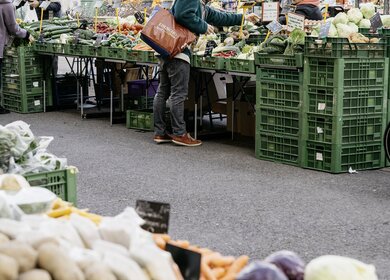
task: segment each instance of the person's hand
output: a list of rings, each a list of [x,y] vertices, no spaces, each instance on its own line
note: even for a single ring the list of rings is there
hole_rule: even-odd
[[[35,41],[35,39],[31,34],[28,39],[30,43],[34,43]]]
[[[213,34],[214,32],[214,27],[210,25],[208,25],[207,28],[206,35]]]
[[[260,21],[260,17],[253,13],[246,15],[245,16],[245,20],[246,20],[253,23],[258,23],[256,22]]]
[[[39,1],[35,0],[33,1],[29,1],[29,3],[30,7],[35,8],[39,7],[40,4]]]

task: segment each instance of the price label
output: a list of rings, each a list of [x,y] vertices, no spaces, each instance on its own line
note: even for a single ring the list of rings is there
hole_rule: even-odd
[[[99,0],[95,2],[94,8],[101,8],[103,4],[103,1],[101,0]]]
[[[372,17],[370,18],[371,26],[371,30],[374,32],[372,33],[376,33],[377,29],[382,27],[383,25],[380,14],[378,13],[377,13]]]
[[[121,0],[114,0],[113,6],[112,7],[116,9],[116,8],[120,8],[121,4]]]
[[[268,22],[277,21],[279,17],[279,2],[263,2],[262,7],[262,21],[264,22]]]
[[[212,40],[207,42],[204,54],[204,57],[211,57],[213,49],[217,46],[216,42]]]
[[[44,10],[45,10],[49,7],[50,3],[50,1],[43,1],[40,5],[39,7]]]
[[[168,233],[169,222],[170,210],[170,204],[164,203],[147,201],[143,200],[137,200],[136,203],[136,209],[135,209],[139,216],[145,220],[145,224],[141,227],[146,230],[153,233],[161,233],[163,234]]]
[[[277,21],[275,20],[273,21],[266,26],[268,30],[270,30],[271,33],[276,34],[283,30],[283,26]]]
[[[326,23],[321,25],[319,33],[319,36],[317,36],[321,39],[325,39],[324,38],[328,37],[329,32],[331,27],[332,22],[330,21],[326,22]]]
[[[288,13],[287,16],[287,31],[291,32],[292,31],[295,29],[305,30],[304,29],[304,25],[305,17],[302,15],[301,15],[294,13]]]
[[[193,251],[181,248],[168,243],[166,246],[166,251],[170,252],[174,261],[177,264],[184,279],[189,280],[199,280],[200,276],[201,254]]]
[[[141,12],[137,11],[134,15],[134,16],[136,20],[139,24],[143,24],[145,21],[144,13],[143,15]]]

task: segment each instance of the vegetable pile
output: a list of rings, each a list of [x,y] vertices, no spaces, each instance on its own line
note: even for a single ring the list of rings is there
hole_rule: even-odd
[[[67,164],[67,160],[64,158],[59,158],[47,152],[47,148],[53,139],[52,137],[35,137],[27,124],[22,121],[17,121],[4,126],[0,126],[0,174],[5,173],[14,173],[19,174],[34,173],[64,169]]]

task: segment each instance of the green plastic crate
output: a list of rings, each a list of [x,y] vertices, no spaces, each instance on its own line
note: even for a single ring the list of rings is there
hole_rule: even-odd
[[[302,167],[312,169],[333,173],[337,173],[348,172],[349,168],[356,170],[363,170],[383,168],[385,163],[385,155],[383,145],[383,141],[362,143],[354,145],[348,145],[326,144],[308,141],[306,141],[305,146],[302,150]]]
[[[3,66],[3,75],[20,76],[26,76],[28,79],[30,76],[43,75],[44,71],[43,66],[41,63],[27,67],[15,67],[15,65],[8,63],[4,63]]]
[[[27,174],[23,175],[32,187],[42,187],[48,189],[54,193],[60,198],[65,201],[72,202],[76,207],[77,203],[77,192],[76,177],[76,173],[75,169],[67,169],[54,171],[32,174]]]
[[[96,57],[99,58],[105,58],[106,50],[109,47],[104,46],[100,46],[96,48]]]
[[[264,53],[255,53],[255,62],[256,66],[260,66],[262,68],[272,68],[293,69],[302,68],[303,66],[303,54],[301,53],[293,55],[295,56],[291,56],[280,54],[275,54],[275,55]]]
[[[83,45],[77,44],[67,44],[65,45],[64,46],[64,54],[71,56],[83,56]]]
[[[145,130],[150,131],[154,129],[154,127],[153,110],[146,109],[144,110],[127,110],[126,119],[126,127],[129,128],[134,129]]]
[[[377,43],[350,43],[347,38],[333,38],[319,39],[316,37],[312,37],[310,36],[305,38],[305,57],[309,56],[312,57],[335,58],[384,58],[386,55],[386,43],[382,40]]]
[[[377,115],[344,117],[338,116],[334,117],[330,116],[324,116],[312,114],[305,114],[302,127],[302,136],[304,140],[330,144],[352,144],[372,142],[379,142],[383,139],[386,126],[386,114]]]
[[[159,60],[158,59],[156,56],[154,51],[144,51],[143,54],[143,58],[141,62],[152,63],[158,63]]]
[[[222,70],[226,69],[226,60],[225,58],[215,57],[206,57],[194,55],[192,55],[192,66],[196,68],[209,69],[218,70]]]
[[[39,53],[53,53],[53,45],[48,43],[38,43],[38,42],[33,45],[34,47],[34,51],[38,52]]]
[[[305,69],[304,74],[305,84],[316,86],[324,86],[337,87],[335,88],[378,86],[384,85],[388,78],[388,70],[389,62],[388,58],[374,59],[340,59],[318,58],[305,58]]]
[[[18,59],[23,57],[24,58],[35,57],[36,55],[35,50],[33,46],[21,46],[17,47],[9,47],[4,50],[4,56],[9,56],[13,57],[18,58]]]
[[[229,71],[234,72],[245,73],[254,74],[255,72],[255,67],[254,60],[245,59],[229,58],[231,59],[226,59],[226,70]]]
[[[256,86],[256,104],[261,107],[261,106],[272,107],[276,109],[300,110],[301,106],[301,102],[303,86],[293,83],[294,84],[280,82],[270,81],[271,82],[260,80],[258,78]]]
[[[256,131],[263,133],[267,133],[271,134],[273,133],[286,135],[296,137],[300,136],[300,115],[299,111],[293,111],[281,110],[272,108],[260,107],[256,107]]]
[[[285,135],[279,134],[269,134],[258,132],[256,132],[256,158],[266,160],[298,166],[299,166],[300,162],[300,145],[299,138],[295,137],[290,137]]]
[[[43,112],[44,110],[43,94],[36,94],[24,95],[8,93],[3,91],[2,97],[3,107],[13,112],[22,113],[34,113]],[[47,95],[47,106],[51,106],[49,99]]]
[[[107,48],[103,48],[104,52],[103,57],[107,59],[120,60],[126,60],[127,49],[120,48],[106,47]]]
[[[44,88],[44,79],[43,75],[31,76],[30,77],[9,75],[3,75],[3,90],[11,93],[24,95],[25,94],[43,94]],[[48,84],[46,80],[46,90],[48,93]]]
[[[127,108],[132,109],[152,109],[153,107],[153,97],[139,96],[137,97],[129,97],[129,102],[128,100],[129,107]]]
[[[300,69],[290,70],[292,69],[282,69],[268,68],[264,68],[258,67],[257,70],[257,80],[266,81],[273,81],[281,83],[297,83],[302,84],[303,82],[303,71]]]
[[[129,49],[125,51],[125,60],[129,62],[142,62],[144,60],[145,56],[144,51],[136,51]]]
[[[97,48],[93,46],[87,45],[82,45],[82,52],[83,56],[90,57],[96,57],[96,50]]]
[[[335,89],[331,87],[307,86],[304,90],[303,98],[304,112],[332,116],[370,115],[371,114],[381,114],[387,111],[387,90],[383,87],[350,88],[342,90]]]

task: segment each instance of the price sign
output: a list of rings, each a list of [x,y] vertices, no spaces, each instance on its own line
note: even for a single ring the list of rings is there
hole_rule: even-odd
[[[277,21],[279,17],[279,2],[263,2],[262,7],[262,21],[264,22],[268,22]]]
[[[101,8],[103,4],[103,1],[101,0],[99,0],[95,2],[94,8],[97,9]]]
[[[380,14],[378,13],[377,13],[372,17],[370,18],[371,26],[371,30],[374,32],[372,33],[376,33],[377,29],[383,26],[383,25]]]
[[[213,49],[217,46],[216,42],[212,40],[207,42],[204,54],[204,57],[211,57]]]
[[[328,36],[332,22],[330,21],[327,22],[321,25],[319,32],[319,36],[317,36],[321,39],[328,37]]]
[[[145,220],[145,224],[142,227],[146,230],[153,233],[164,233],[162,234],[168,233],[169,222],[170,208],[170,204],[164,203],[147,201],[143,200],[137,200],[136,203],[136,209],[135,209],[139,216]]]
[[[140,12],[138,10],[134,15],[135,18],[139,24],[143,24],[145,21],[144,15]]]
[[[247,2],[241,2],[241,5],[240,3],[239,9],[249,9],[253,8],[253,7],[256,3],[254,1],[251,1]]]
[[[288,13],[287,16],[287,31],[291,32],[292,31],[295,29],[305,30],[304,29],[304,25],[305,17],[302,15],[301,15],[294,13]]]
[[[120,8],[121,2],[121,0],[114,0],[114,3],[112,7],[116,9],[119,8]]]
[[[45,10],[49,7],[50,3],[50,1],[43,1],[40,5],[39,7],[44,10]]]
[[[181,273],[184,279],[189,280],[199,280],[200,276],[201,254],[193,251],[181,248],[168,243],[166,246],[166,251],[170,252],[174,261],[179,267]]]
[[[270,30],[271,33],[276,34],[280,32],[281,30],[282,32],[283,26],[277,21],[275,20],[273,21],[266,26],[268,30]]]

